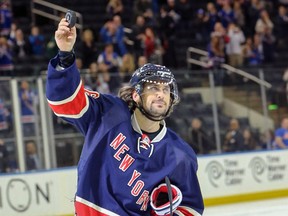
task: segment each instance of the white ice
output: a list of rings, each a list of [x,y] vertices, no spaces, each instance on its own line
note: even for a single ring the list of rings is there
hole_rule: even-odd
[[[245,202],[234,204],[206,207],[203,216],[288,216],[288,197],[286,198],[282,198],[272,199],[260,201],[249,202]]]

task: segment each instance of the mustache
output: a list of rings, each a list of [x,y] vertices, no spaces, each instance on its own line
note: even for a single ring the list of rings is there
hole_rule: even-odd
[[[157,100],[153,100],[152,103],[156,103],[160,102],[164,104],[164,105],[168,105],[167,104],[163,99],[155,99]]]

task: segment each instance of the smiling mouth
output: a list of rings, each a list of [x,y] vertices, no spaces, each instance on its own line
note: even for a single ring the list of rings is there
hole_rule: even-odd
[[[153,103],[157,105],[160,105],[163,106],[167,104],[163,101],[154,101]]]
[[[165,104],[163,103],[155,103],[156,107],[161,108],[165,107]]]

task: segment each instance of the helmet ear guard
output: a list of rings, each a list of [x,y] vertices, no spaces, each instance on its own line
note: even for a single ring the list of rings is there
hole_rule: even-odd
[[[139,96],[141,94],[143,89],[143,85],[140,85],[140,83],[137,83],[135,86],[135,90],[137,94],[138,92]]]

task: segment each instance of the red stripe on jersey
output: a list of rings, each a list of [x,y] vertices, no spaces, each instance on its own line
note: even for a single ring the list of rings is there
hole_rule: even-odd
[[[178,207],[177,210],[178,211],[180,211],[183,215],[188,216],[193,216],[195,215],[191,213],[186,209],[182,207]]]
[[[48,101],[51,108],[55,113],[57,115],[63,116],[63,115],[67,116],[72,115],[79,115],[84,108],[85,108],[87,104],[86,97],[83,86],[81,86],[79,90],[74,97],[75,98],[71,98],[71,100],[65,100],[57,102]]]
[[[76,202],[75,203],[76,215],[79,216],[108,216],[108,215],[98,211],[97,210],[86,205],[82,203]]]
[[[86,200],[79,197],[76,197],[75,204],[74,202],[76,214],[74,215],[81,216],[121,216],[117,214],[106,209],[100,207]]]

